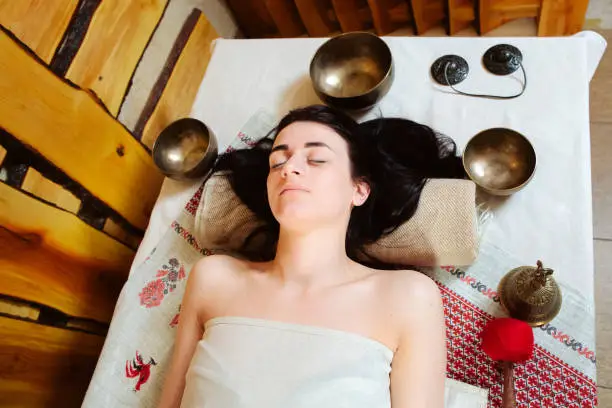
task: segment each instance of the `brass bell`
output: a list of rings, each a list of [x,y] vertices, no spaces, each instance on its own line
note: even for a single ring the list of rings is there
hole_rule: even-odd
[[[523,266],[513,269],[504,276],[500,282],[498,289],[501,303],[511,317],[522,320],[535,327],[543,325],[551,321],[559,312],[562,301],[562,297],[560,289],[552,276],[553,270],[548,268],[544,268],[542,262],[538,260],[537,267]]]

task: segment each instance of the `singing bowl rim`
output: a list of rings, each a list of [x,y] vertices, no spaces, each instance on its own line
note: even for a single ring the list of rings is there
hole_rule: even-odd
[[[186,117],[174,121],[163,129],[155,141],[152,150],[152,156],[154,163],[157,167],[165,176],[178,180],[184,180],[198,178],[204,175],[215,162],[218,155],[218,149],[216,137],[206,124],[199,120],[194,118]],[[188,170],[172,170],[165,166],[162,159],[162,150],[170,143],[172,138],[176,138],[181,133],[188,129],[193,129],[202,138],[207,138],[207,145],[206,149],[198,163]]]
[[[325,96],[325,99],[331,99],[340,101],[367,96],[381,88],[391,79],[393,71],[393,56],[391,50],[386,42],[379,36],[373,33],[362,31],[351,31],[353,32],[342,33],[330,38],[319,46],[311,60],[309,70],[309,74],[313,87],[317,94]],[[314,72],[316,68],[315,64],[318,58],[325,52],[325,48],[338,41],[351,37],[360,37],[365,36],[373,39],[381,44],[383,50],[389,55],[389,63],[386,68],[384,76],[378,81],[378,83],[368,90],[356,95],[344,96],[335,96],[331,95],[321,88],[315,78]],[[388,89],[377,97],[377,101],[381,98],[390,90]]]
[[[484,129],[469,139],[465,146],[462,156],[462,162],[464,169],[470,180],[487,192],[494,195],[503,196],[510,195],[522,189],[531,181],[535,174],[538,160],[536,152],[532,142],[524,135],[513,129],[502,127],[494,127],[492,128]],[[467,163],[466,157],[468,152],[478,138],[483,137],[484,134],[494,130],[502,130],[510,133],[524,141],[529,148],[530,152],[533,156],[533,164],[531,167],[529,176],[519,184],[508,188],[494,188],[486,185],[473,175],[469,163]]]

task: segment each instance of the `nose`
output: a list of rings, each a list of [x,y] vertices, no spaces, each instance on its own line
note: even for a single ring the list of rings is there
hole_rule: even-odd
[[[299,175],[303,174],[303,170],[298,161],[296,157],[297,156],[291,156],[286,162],[283,166],[281,172],[281,177],[286,178],[291,174],[295,175]]]

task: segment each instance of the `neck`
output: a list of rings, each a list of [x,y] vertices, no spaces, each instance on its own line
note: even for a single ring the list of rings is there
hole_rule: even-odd
[[[346,232],[341,228],[319,228],[314,231],[300,233],[285,230],[281,228],[275,258],[273,262],[275,271],[284,283],[294,283],[304,287],[325,286],[339,281],[347,274],[351,260],[347,257],[345,248]]]

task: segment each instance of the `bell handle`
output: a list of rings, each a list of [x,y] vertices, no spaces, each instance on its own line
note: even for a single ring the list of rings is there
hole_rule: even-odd
[[[553,275],[553,269],[543,267],[543,263],[539,260],[537,262],[537,267],[535,271],[532,285],[536,285],[533,287],[538,288],[543,286],[546,284],[547,276]]]
[[[542,261],[538,260],[536,264],[537,265],[536,272],[540,272],[545,276],[552,275],[554,271],[553,269],[549,268],[544,268],[543,265]]]
[[[503,389],[502,404],[503,408],[516,408],[516,403],[514,385],[514,376],[513,363],[509,361],[503,361]]]

